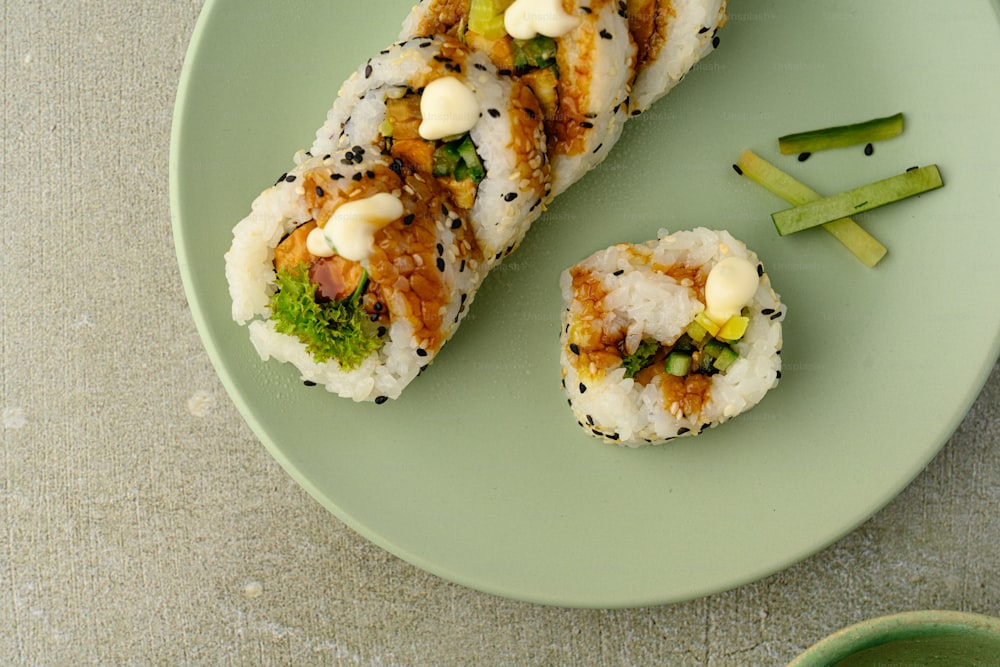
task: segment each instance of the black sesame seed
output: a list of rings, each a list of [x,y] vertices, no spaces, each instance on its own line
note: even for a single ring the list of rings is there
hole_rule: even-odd
[[[415,214],[411,213],[407,214],[403,219],[404,226],[408,226],[412,224],[415,218]]]
[[[490,116],[494,118],[498,118],[502,115],[501,114],[499,110],[495,108],[490,108],[487,110]]]
[[[583,11],[585,13],[590,14],[592,13],[592,9],[589,7],[583,6],[585,7],[580,7],[581,11]]]
[[[283,182],[285,179],[287,175],[287,173],[283,173],[275,183],[276,186],[277,184],[278,183]]]
[[[380,326],[378,329],[377,334],[378,337],[382,337],[386,335],[388,329],[384,326]]]
[[[498,70],[498,74],[502,76],[509,76],[513,73],[511,69],[505,69],[507,68]]]
[[[499,260],[502,256],[502,251],[499,252],[495,254],[497,255],[494,256],[494,260]]]
[[[378,322],[380,318],[381,317],[377,314],[370,314],[369,318],[371,322]]]
[[[778,311],[771,315],[769,319],[774,320],[778,318],[782,315],[782,311]]]
[[[603,147],[603,143],[599,144],[592,152],[594,154],[598,153],[602,148]]]
[[[383,304],[380,302],[376,302],[373,307],[373,309],[377,312],[381,312],[383,309]]]
[[[760,278],[764,275],[764,269],[762,265],[763,264],[758,263],[757,268],[757,273]]]
[[[466,265],[466,260],[462,258],[460,265],[459,271],[460,273],[465,271]]]
[[[782,375],[780,370],[776,370],[776,379],[781,379]]]
[[[426,48],[430,46],[431,46],[432,42],[428,41],[418,44],[419,48]]]
[[[586,392],[587,388],[585,384],[581,382],[578,387],[579,391],[581,394]]]
[[[442,204],[440,209],[441,211],[441,215],[447,217],[449,213],[449,211],[447,207],[443,204]]]
[[[678,430],[677,434],[678,436],[683,435],[691,431],[690,430],[690,429],[686,427],[682,427]]]
[[[462,222],[460,218],[454,218],[452,221],[450,226],[452,230],[456,230],[460,228],[462,224]]]
[[[337,173],[331,173],[330,176],[331,180],[337,181],[345,177],[341,174]]]
[[[874,151],[874,147],[872,143],[867,143],[864,149],[864,153],[867,157],[872,155]]]
[[[591,429],[592,433],[597,436],[599,437],[603,437],[604,434],[600,431],[596,429]]]
[[[595,425],[595,421],[591,415],[586,415],[586,420],[588,424],[592,426]]]
[[[358,145],[354,145],[351,150],[356,154],[359,155],[364,155],[365,151],[364,148]]]
[[[444,248],[443,244],[437,242],[436,247],[436,248],[438,255],[443,255]]]
[[[370,179],[375,177],[375,175],[374,171],[370,170],[369,170],[365,172],[365,175]]]
[[[742,176],[744,173],[742,169],[737,164],[733,164],[732,167],[733,169],[737,174]]]
[[[352,176],[352,180],[358,182],[362,180],[363,176],[361,173],[356,173]]]
[[[375,404],[379,405],[383,404],[388,400],[387,396],[382,395],[377,397],[374,400]]]
[[[710,31],[711,29],[710,27],[704,26],[699,29],[698,34],[703,34]]]
[[[371,77],[373,72],[373,70],[372,66],[370,62],[366,64],[365,71],[365,77],[366,79]]]
[[[315,190],[318,197],[323,197],[325,194],[324,190],[319,186],[316,186]]]
[[[309,380],[304,380],[303,383],[306,386],[311,387],[316,386],[317,383],[313,381]]]
[[[587,129],[590,129],[594,127],[594,123],[587,121],[584,121],[580,122],[580,127]]]
[[[615,276],[619,276],[623,274],[624,272],[624,270],[620,269],[613,272],[614,277]]]
[[[296,176],[294,175],[290,175],[286,176],[285,180],[290,183],[294,182],[296,180]]]
[[[329,154],[325,154],[323,158],[324,161],[329,160],[331,157],[331,155]]]
[[[466,293],[462,293],[460,296],[460,303],[464,304],[466,301],[468,296]]]
[[[422,357],[427,357],[428,353],[424,348],[417,348],[416,351],[417,356]]]
[[[506,202],[510,202],[514,200],[518,197],[518,193],[514,192],[510,192],[505,195],[504,196],[504,201]]]
[[[717,49],[720,44],[721,39],[717,36],[714,36],[712,40],[712,46]]]
[[[761,310],[761,314],[764,315],[770,315],[775,312],[775,310],[771,308],[765,308]]]
[[[610,433],[612,434],[608,434],[605,436],[611,439],[611,440],[616,441],[620,438],[619,434],[615,433]]]
[[[799,154],[797,158],[799,162],[805,162],[811,156],[811,152],[803,152]]]
[[[613,39],[613,35],[608,31],[606,29],[602,29],[599,33],[600,37],[604,39],[610,40]]]
[[[917,166],[913,166],[908,168],[905,170],[908,172],[914,171],[919,169],[919,167]]]
[[[475,63],[474,66],[477,69],[483,71],[487,71],[488,69],[487,67],[480,63]]]
[[[580,350],[578,345],[574,343],[570,343],[569,347],[572,353],[578,355],[580,354]]]
[[[436,265],[439,271],[444,272],[445,270],[445,262],[442,257],[438,257],[436,261]]]

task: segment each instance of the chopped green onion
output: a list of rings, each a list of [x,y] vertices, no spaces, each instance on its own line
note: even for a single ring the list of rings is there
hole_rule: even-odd
[[[943,183],[936,165],[929,165],[847,191],[775,213],[771,217],[780,235],[786,235],[836,220],[854,213],[864,212],[942,187]]]
[[[462,159],[455,142],[450,143],[444,143],[437,148],[433,154],[433,175],[437,177],[443,177],[452,176]]]
[[[819,194],[747,149],[742,154],[736,164],[741,173],[791,204],[798,206],[822,198]],[[839,241],[860,260],[869,267],[874,267],[887,253],[887,248],[849,217],[825,223],[822,227]]]
[[[823,150],[873,142],[895,137],[903,131],[904,122],[902,112],[891,116],[847,125],[830,127],[785,135],[779,138],[779,151],[785,155],[817,152]]]

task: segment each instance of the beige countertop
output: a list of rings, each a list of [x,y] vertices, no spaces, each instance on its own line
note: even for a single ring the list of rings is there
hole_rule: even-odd
[[[207,357],[188,309],[174,255],[168,192],[168,153],[173,103],[185,51],[202,3],[101,0],[73,3],[8,0],[4,6],[0,66],[3,94],[0,343],[0,662],[21,665],[115,664],[608,665],[780,665],[831,631],[864,618],[910,609],[941,608],[1000,614],[1000,365],[945,448],[904,492],[849,536],[791,568],[735,590],[680,604],[632,610],[566,610],[501,599],[440,580],[367,543],[319,506],[269,456],[228,398]]]

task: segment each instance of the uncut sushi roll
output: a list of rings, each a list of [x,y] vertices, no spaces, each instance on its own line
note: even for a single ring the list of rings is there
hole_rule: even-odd
[[[560,282],[565,309],[562,316],[561,357],[563,384],[572,410],[582,429],[606,441],[633,447],[666,442],[677,437],[696,435],[754,407],[780,379],[781,324],[786,312],[757,256],[727,232],[699,228],[670,234],[661,229],[659,239],[640,244],[621,243],[597,252],[562,273]]]
[[[294,364],[306,383],[320,385],[342,397],[379,403],[395,398],[434,358],[459,325],[485,274],[485,263],[466,211],[453,205],[449,191],[436,182],[378,155],[347,159],[341,152],[306,158],[255,199],[250,214],[237,224],[225,259],[234,321],[248,325],[250,338],[260,357]]]
[[[718,46],[718,32],[727,22],[727,0],[628,0],[628,12],[630,32],[637,47],[636,74],[631,93],[631,113],[635,115],[644,111],[674,88],[695,65]]]
[[[315,156],[343,149],[347,161],[359,159],[358,151],[384,153],[396,164],[436,180],[448,191],[455,206],[467,211],[487,262],[496,263],[518,246],[530,225],[542,212],[549,193],[550,175],[540,106],[531,91],[523,83],[500,76],[487,57],[446,36],[437,36],[398,42],[366,62],[343,84],[323,126],[318,131],[310,152]]]
[[[401,38],[432,34],[448,34],[489,55],[500,72],[528,84],[539,100],[545,115],[549,159],[552,164],[552,198],[564,191],[605,159],[619,138],[628,113],[629,87],[634,75],[636,48],[630,37],[624,0],[422,0],[404,21]]]

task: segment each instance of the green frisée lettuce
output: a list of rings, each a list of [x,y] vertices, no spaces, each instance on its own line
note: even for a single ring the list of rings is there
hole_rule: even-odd
[[[337,301],[319,301],[316,297],[317,286],[310,281],[308,265],[303,263],[290,268],[283,268],[277,272],[277,291],[270,299],[271,318],[278,332],[295,336],[304,344],[317,363],[336,360],[343,369],[356,369],[363,360],[381,345],[381,340],[364,332],[363,324],[367,316],[359,303],[368,281],[366,273],[354,293],[350,297]]]
[[[626,372],[624,377],[632,378],[644,368],[651,364],[660,347],[659,342],[648,340],[640,342],[635,352],[631,354],[627,354],[622,357],[622,361]]]

